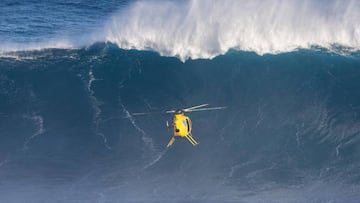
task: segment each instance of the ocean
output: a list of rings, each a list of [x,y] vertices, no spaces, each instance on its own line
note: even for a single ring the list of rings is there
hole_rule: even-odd
[[[132,0],[74,0],[50,1],[18,0],[2,0],[0,7],[0,202],[179,202],[310,203],[357,203],[360,198],[360,3],[355,0],[305,0],[301,1],[261,0]],[[173,115],[158,113],[135,117],[134,112],[162,112],[204,104],[210,107],[227,106],[222,110],[187,112],[193,123],[193,136],[200,144],[194,147],[186,139],[178,139],[171,148],[165,148],[172,135],[166,127],[166,121],[171,121]]]

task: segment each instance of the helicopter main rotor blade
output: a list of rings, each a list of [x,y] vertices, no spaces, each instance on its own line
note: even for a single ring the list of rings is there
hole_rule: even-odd
[[[203,111],[212,110],[217,110],[224,109],[227,107],[217,107],[203,108],[200,107],[204,107],[210,105],[208,104],[203,104],[191,107],[182,110],[185,112]],[[145,115],[160,114],[165,114],[176,113],[176,110],[169,110],[165,111],[161,111],[145,112],[141,112],[131,113],[132,116],[141,116]]]
[[[167,110],[169,111],[164,112],[168,114],[169,113],[175,113],[177,111],[175,110]]]
[[[147,112],[143,112],[129,113],[133,116],[140,116],[145,115],[160,114],[164,114],[175,113],[175,110],[170,110],[166,111],[159,111]]]
[[[129,113],[133,116],[138,116],[145,115],[158,114],[157,112],[139,112],[137,113]]]
[[[192,112],[201,111],[216,110],[226,109],[228,107],[225,106],[223,107],[217,107],[203,108],[196,109],[186,110],[187,111],[183,110],[186,112]]]
[[[199,105],[187,108],[186,108],[182,110],[186,111],[199,108],[204,107],[210,105],[208,104],[203,104]]]

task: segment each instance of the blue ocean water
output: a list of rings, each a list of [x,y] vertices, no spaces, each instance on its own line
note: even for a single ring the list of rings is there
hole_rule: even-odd
[[[360,198],[360,55],[360,5],[358,1],[283,1],[277,0],[259,1],[231,0],[225,1],[209,0],[168,1],[162,0],[136,1],[16,1],[4,0],[0,5],[0,202],[275,202],[358,202]],[[155,114],[141,117],[131,116],[132,112],[150,112],[189,107],[207,102],[213,106],[227,106],[227,110],[189,113],[193,123],[193,136],[201,143],[194,148],[185,140],[177,140],[172,148],[165,149],[171,135],[164,124],[172,115]]]

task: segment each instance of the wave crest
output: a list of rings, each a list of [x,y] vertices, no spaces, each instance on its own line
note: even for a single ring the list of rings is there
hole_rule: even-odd
[[[190,0],[185,2],[165,1],[138,1],[130,6],[127,10],[123,10],[112,17],[105,29],[105,41],[117,44],[120,48],[129,49],[144,49],[158,51],[161,55],[176,56],[183,60],[190,58],[212,58],[233,49],[248,51],[254,51],[259,54],[287,52],[300,48],[310,48],[315,45],[331,49],[332,45],[350,47],[359,51],[360,45],[360,2],[355,0],[315,1],[311,0],[293,1],[271,0],[255,0],[251,1],[243,0],[229,0],[225,1],[215,0]]]

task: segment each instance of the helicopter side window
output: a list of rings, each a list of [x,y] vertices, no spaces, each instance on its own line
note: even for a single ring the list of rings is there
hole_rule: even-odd
[[[184,120],[182,121],[183,125],[188,127],[188,125],[187,120]]]

